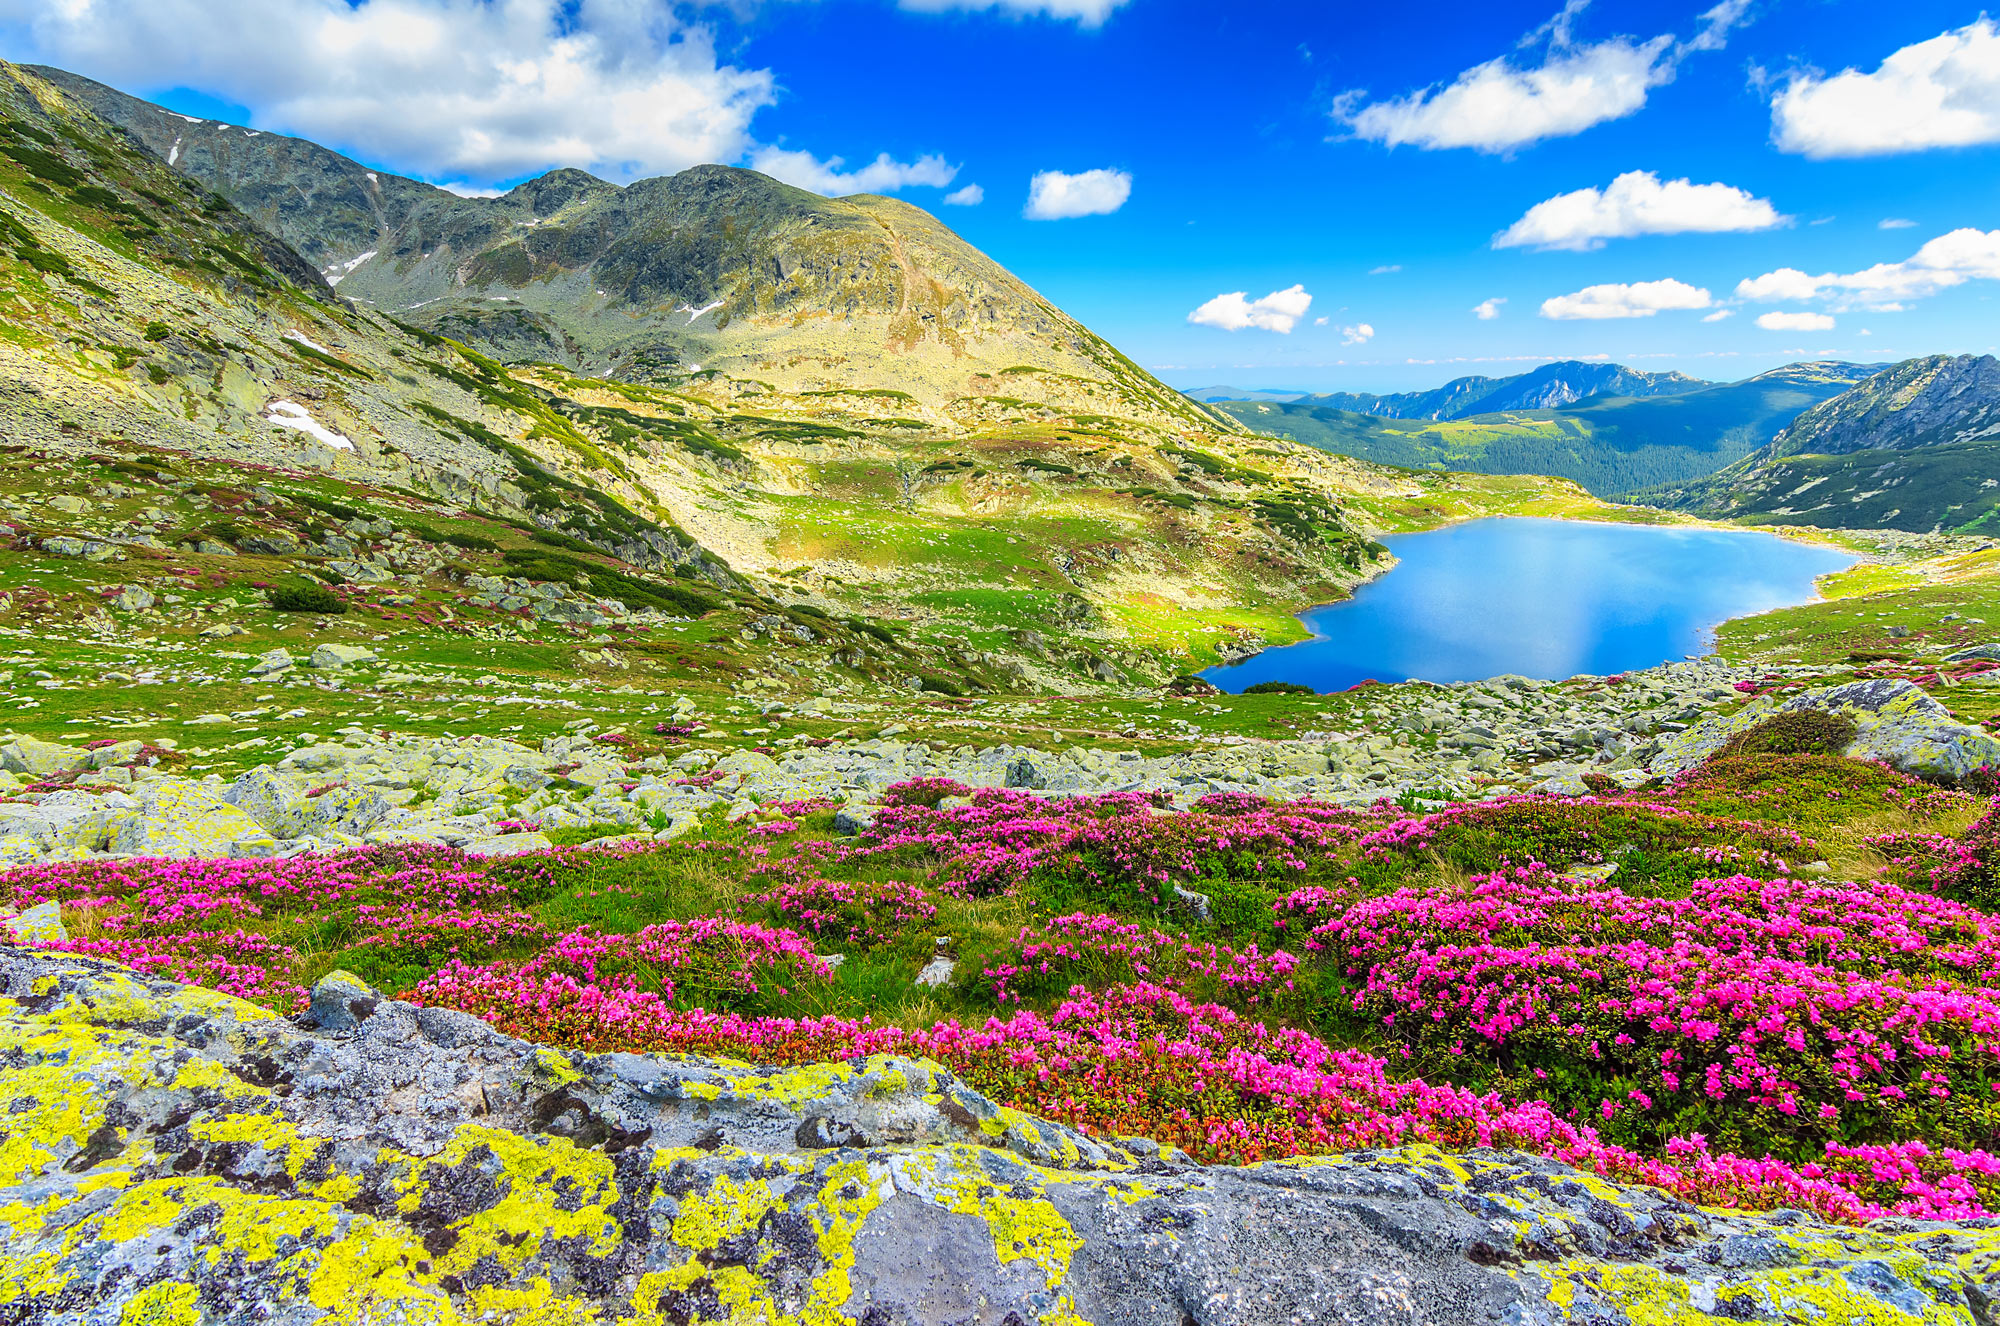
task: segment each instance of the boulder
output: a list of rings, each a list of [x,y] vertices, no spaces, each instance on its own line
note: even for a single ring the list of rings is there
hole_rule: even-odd
[[[1259,1326],[1311,1322],[1406,1326],[1715,1321],[1936,1323],[1985,1321],[1997,1289],[1990,1228],[1906,1219],[1842,1228],[1797,1211],[1758,1213],[1699,1206],[1518,1152],[1410,1147],[1234,1166],[1205,1164],[1147,1139],[1101,1139],[1000,1105],[933,1062],[890,1055],[778,1069],[685,1056],[565,1053],[511,1039],[464,1013],[384,999],[346,972],[320,982],[304,1026],[242,1001],[75,954],[0,948],[0,1098],[15,1102],[0,1193],[9,1318],[55,1326],[126,1322],[525,1321],[559,1322],[1095,1323],[1099,1326]]]
[[[317,795],[305,797],[301,832],[314,835],[341,833],[358,836],[377,825],[390,813],[391,807],[378,793],[369,788],[348,785],[331,788]]]
[[[10,772],[45,777],[60,773],[81,771],[89,767],[89,752],[82,748],[52,743],[32,737],[17,737],[0,746],[0,767]]]
[[[836,833],[850,836],[865,833],[873,827],[880,810],[880,806],[864,803],[850,803],[841,806],[835,814],[833,827]]]
[[[483,857],[509,857],[535,851],[550,850],[554,846],[543,832],[528,831],[474,838],[463,845],[462,849],[468,856]]]
[[[60,904],[53,899],[27,909],[12,917],[0,921],[0,927],[10,932],[17,942],[32,946],[37,944],[67,942],[69,936],[60,916]]]
[[[263,677],[288,671],[295,666],[296,661],[289,651],[283,647],[278,647],[264,653],[249,671],[248,675],[252,677]]]
[[[154,607],[157,600],[153,591],[141,585],[129,584],[121,587],[106,599],[109,605],[124,611],[142,611]]]
[[[330,643],[322,643],[314,649],[307,662],[307,666],[317,669],[335,670],[379,661],[379,656],[371,648]]]
[[[109,828],[109,850],[122,855],[181,858],[257,857],[274,855],[278,842],[256,820],[228,801],[218,787],[169,776],[142,785],[137,789],[135,807],[116,818]]]
[[[306,1020],[323,1031],[338,1032],[354,1030],[372,1014],[383,997],[359,977],[338,968],[320,979],[312,988]]]
[[[1953,783],[1983,765],[2000,765],[2000,739],[1952,719],[1948,709],[1916,684],[1897,679],[1873,679],[1807,691],[1781,702],[1774,697],[1759,697],[1732,714],[1712,717],[1666,741],[1650,765],[1654,774],[1672,774],[1691,768],[1715,752],[1731,737],[1782,712],[1808,710],[1843,713],[1855,722],[1858,734],[1842,753],[1851,758],[1880,761],[1908,774]]]
[[[295,838],[306,832],[307,814],[310,804],[305,795],[307,788],[301,779],[278,769],[260,767],[246,771],[231,786],[226,799],[275,836],[282,839]]]

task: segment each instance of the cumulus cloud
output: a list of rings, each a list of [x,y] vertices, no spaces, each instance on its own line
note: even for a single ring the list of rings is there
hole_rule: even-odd
[[[1336,329],[1341,333],[1343,346],[1352,346],[1366,343],[1376,334],[1371,324],[1360,323],[1349,326],[1342,326]]]
[[[1686,178],[1664,182],[1652,171],[1631,171],[1618,175],[1606,189],[1590,187],[1554,196],[1536,205],[1492,241],[1495,248],[1528,247],[1585,251],[1603,247],[1607,239],[1692,232],[1713,233],[1767,230],[1789,222],[1769,201],[1723,183],[1696,184]]]
[[[1809,312],[1774,312],[1761,314],[1755,321],[1758,327],[1773,331],[1829,331],[1835,328],[1836,320],[1828,314]]]
[[[947,163],[941,155],[927,155],[907,163],[894,160],[886,152],[852,172],[842,170],[844,159],[837,156],[822,161],[809,152],[768,146],[757,150],[750,159],[751,168],[793,185],[827,196],[841,196],[859,193],[893,193],[909,185],[943,187],[951,183],[960,168]]]
[[[1027,219],[1042,220],[1063,219],[1116,212],[1130,197],[1132,178],[1129,172],[1112,169],[1093,169],[1074,174],[1054,170],[1038,172],[1031,180],[1029,195],[1023,214]]]
[[[1019,17],[1044,17],[1061,20],[1074,20],[1084,27],[1099,27],[1110,15],[1125,4],[1128,0],[900,0],[900,8],[920,12],[942,12],[952,10],[996,10]]]
[[[1548,45],[1539,63],[1521,63],[1505,55],[1464,70],[1448,85],[1423,88],[1399,98],[1370,102],[1364,93],[1352,90],[1335,99],[1332,115],[1356,137],[1390,146],[1409,144],[1428,149],[1467,148],[1494,153],[1509,152],[1547,138],[1571,136],[1600,123],[1629,116],[1643,107],[1651,90],[1672,80],[1680,60],[1689,52],[1721,49],[1729,29],[1743,21],[1749,0],[1727,0],[1703,14],[1695,38],[1681,44],[1669,33],[1641,40],[1624,35],[1581,45],[1572,38],[1572,22],[1589,0],[1569,0],[1561,12],[1522,41],[1523,48]]]
[[[1483,300],[1471,310],[1476,317],[1481,320],[1493,320],[1500,317],[1500,307],[1509,301],[1504,297],[1496,297]]]
[[[707,27],[682,20],[671,7],[631,0],[250,0],[0,0],[0,21],[15,33],[14,57],[40,59],[125,87],[193,87],[255,110],[256,126],[365,150],[372,159],[422,177],[490,184],[557,166],[574,166],[619,183],[704,162],[740,160],[754,145],[749,126],[756,111],[774,100],[773,74],[723,63]]]
[[[1648,282],[1594,285],[1574,293],[1545,300],[1540,308],[1542,317],[1558,320],[1593,320],[1650,317],[1663,310],[1688,310],[1708,308],[1713,302],[1709,291],[1671,278]]]
[[[1885,311],[1901,309],[1904,301],[1920,299],[1973,280],[2000,279],[2000,229],[1984,232],[1969,227],[1951,231],[1924,244],[1912,257],[1899,262],[1877,264],[1856,272],[1813,275],[1789,266],[1740,282],[1735,291],[1737,298],[1762,302],[1801,302],[1824,299],[1837,310],[1857,308]]]
[[[985,194],[982,187],[976,183],[971,183],[949,193],[942,200],[944,204],[958,206],[974,206],[983,203]]]
[[[1717,323],[1734,316],[1734,310],[1723,308],[1707,314],[1700,320],[1705,323]]]
[[[1773,97],[1771,138],[1780,149],[1816,158],[1859,157],[2000,142],[2000,24],[1983,16],[1969,25],[1894,51],[1872,73],[1850,68],[1830,77],[1798,73]]]
[[[1254,328],[1288,335],[1309,309],[1313,298],[1300,283],[1251,301],[1243,291],[1219,294],[1188,314],[1189,324],[1210,326],[1231,332]],[[1364,340],[1373,335],[1373,329],[1363,324],[1356,328],[1342,328],[1343,335],[1365,330]]]

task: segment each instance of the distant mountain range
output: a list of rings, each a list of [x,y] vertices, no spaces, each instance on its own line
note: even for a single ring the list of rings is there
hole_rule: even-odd
[[[1338,453],[1407,467],[1564,476],[1603,496],[1698,479],[1766,445],[1803,410],[1847,390],[1882,366],[1838,363],[1795,363],[1734,384],[1704,383],[1675,374],[1642,374],[1617,365],[1553,364],[1510,379],[1461,379],[1435,391],[1382,397],[1310,396],[1289,402],[1223,402],[1215,405],[1253,428]],[[1435,418],[1409,418],[1340,408],[1323,402],[1341,399],[1433,411],[1455,408],[1447,397],[1470,400],[1478,389],[1469,383],[1499,384],[1479,398],[1486,401],[1530,400],[1562,395],[1602,382],[1619,389],[1570,398],[1556,406],[1507,408]]]
[[[1855,528],[1990,530],[2000,535],[2000,361],[1991,356],[1935,356],[1893,364],[1847,391],[1802,412],[1766,446],[1698,482],[1645,495],[1648,500],[1709,515],[1770,523]]]
[[[1517,375],[1497,378],[1478,376],[1461,377],[1433,390],[1382,395],[1359,393],[1300,394],[1285,402],[1386,418],[1444,420],[1503,411],[1549,409],[1596,396],[1652,397],[1699,390],[1712,384],[1677,373],[1649,373],[1614,364],[1559,360]],[[1274,394],[1241,399],[1277,399]]]

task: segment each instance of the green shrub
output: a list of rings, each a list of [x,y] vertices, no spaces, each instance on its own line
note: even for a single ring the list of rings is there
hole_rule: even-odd
[[[1314,695],[1318,693],[1311,687],[1297,683],[1281,681],[1268,681],[1251,685],[1243,690],[1244,695],[1260,694]]]
[[[172,334],[171,329],[165,324],[157,321],[153,321],[148,323],[144,331],[144,340],[151,342],[157,342],[165,340]]]
[[[1844,715],[1809,709],[1778,714],[1731,737],[1710,758],[1726,758],[1750,755],[1795,755],[1804,754],[1837,755],[1852,741],[1857,731],[1856,722]]]
[[[285,612],[302,612],[332,615],[345,614],[347,604],[327,586],[315,585],[280,586],[271,592],[270,601],[273,609]]]

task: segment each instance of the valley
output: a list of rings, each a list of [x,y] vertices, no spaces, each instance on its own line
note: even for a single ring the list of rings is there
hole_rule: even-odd
[[[1580,358],[1398,394],[1173,389],[925,210],[876,193],[832,197],[713,162],[619,185],[567,166],[468,197],[307,141],[167,109],[62,69],[0,62],[0,1089],[0,1322],[151,1326],[648,1323],[1258,1326],[1276,1322],[1987,1321],[2000,1263],[2000,547],[1991,534],[2000,388],[1992,357],[1798,362],[1726,384]],[[1469,549],[1387,624],[1402,646],[1506,642],[1520,666],[1310,672],[1307,610],[1420,580],[1390,544],[1444,530]],[[1240,303],[1246,328],[1309,326],[1304,286]],[[1263,683],[1226,694],[1202,675],[1249,659]]]

